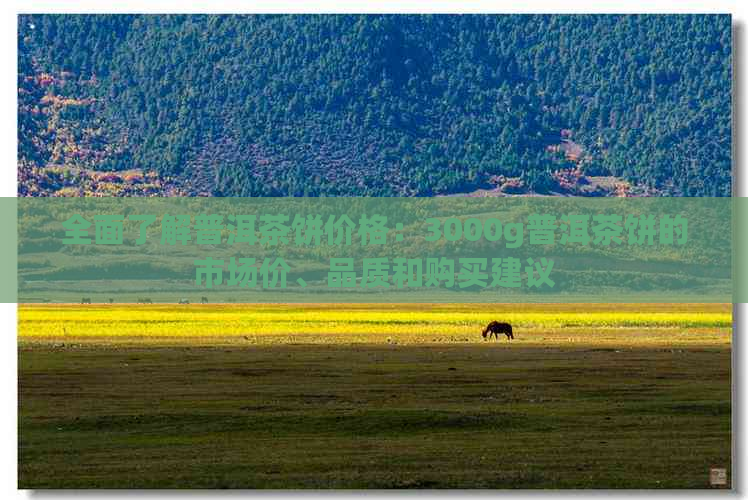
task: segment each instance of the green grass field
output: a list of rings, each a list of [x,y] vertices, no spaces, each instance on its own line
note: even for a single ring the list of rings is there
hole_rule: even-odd
[[[731,305],[349,305],[342,305],[22,306],[19,311],[19,487],[24,488],[148,487],[278,488],[708,488],[709,467],[731,467]],[[516,340],[483,342],[479,330],[491,319],[508,319],[515,327]]]

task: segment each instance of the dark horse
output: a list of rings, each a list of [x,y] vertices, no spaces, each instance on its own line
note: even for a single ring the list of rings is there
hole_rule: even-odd
[[[486,326],[482,333],[483,338],[486,339],[488,336],[489,340],[492,334],[493,334],[498,341],[498,335],[502,333],[506,335],[507,339],[510,340],[514,338],[512,328],[512,326],[508,323],[493,321]]]

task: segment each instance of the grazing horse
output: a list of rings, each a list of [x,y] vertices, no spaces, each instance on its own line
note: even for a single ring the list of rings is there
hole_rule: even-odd
[[[81,304],[91,304],[91,298],[87,298],[85,297],[81,299]]]
[[[483,338],[486,339],[488,336],[489,340],[492,334],[493,334],[497,341],[498,339],[498,335],[502,333],[506,335],[507,339],[510,340],[514,338],[512,328],[512,326],[508,323],[493,321],[486,326],[482,333]]]

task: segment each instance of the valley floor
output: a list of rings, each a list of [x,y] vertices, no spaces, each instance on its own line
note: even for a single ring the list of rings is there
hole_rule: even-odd
[[[543,328],[520,330],[517,341],[484,342],[474,336],[467,341],[395,343],[389,335],[364,343],[249,343],[242,338],[148,343],[112,338],[55,339],[25,336],[21,326],[19,344],[19,488],[707,488],[710,467],[731,468],[731,328],[696,326],[689,328],[660,328],[649,331],[628,327],[591,327]]]

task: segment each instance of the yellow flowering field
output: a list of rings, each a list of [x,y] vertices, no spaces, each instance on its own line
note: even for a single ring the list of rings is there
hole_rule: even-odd
[[[19,307],[19,337],[21,342],[72,339],[94,341],[173,341],[178,340],[199,343],[226,341],[257,343],[396,343],[469,342],[481,340],[480,333],[485,324],[496,320],[510,322],[517,333],[515,343],[552,342],[613,342],[660,343],[667,340],[690,343],[730,343],[732,314],[730,304],[470,304],[466,305],[404,304],[263,304],[158,305],[23,305]]]

